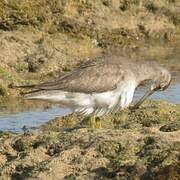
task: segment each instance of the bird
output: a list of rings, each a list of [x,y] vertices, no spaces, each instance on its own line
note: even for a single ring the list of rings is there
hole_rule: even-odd
[[[171,73],[167,69],[163,67],[155,61],[139,61],[119,56],[111,55],[88,60],[76,68],[53,80],[44,82],[37,84],[31,85],[27,85],[15,86],[21,88],[31,88],[31,90],[25,93],[24,98],[30,100],[43,100],[58,103],[71,109],[72,111],[84,116],[87,117],[94,115],[97,117],[105,116],[109,113],[120,111],[130,106],[130,105],[133,100],[133,96],[135,91],[137,87],[142,85],[147,81],[149,87],[147,92],[134,106],[134,108],[138,108],[144,101],[148,97],[156,91],[162,91],[168,88],[171,82]]]

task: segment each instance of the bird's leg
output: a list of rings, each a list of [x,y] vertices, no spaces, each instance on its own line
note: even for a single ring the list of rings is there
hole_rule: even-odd
[[[90,117],[89,121],[89,125],[91,128],[95,128],[100,129],[102,128],[101,121],[102,120],[98,117],[96,117],[95,113]]]
[[[134,106],[130,109],[133,110],[138,109],[141,104],[151,95],[155,92],[155,89],[151,89],[148,91],[147,92]]]

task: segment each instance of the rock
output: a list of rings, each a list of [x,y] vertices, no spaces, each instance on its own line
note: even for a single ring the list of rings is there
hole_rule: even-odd
[[[180,130],[180,120],[178,121],[169,123],[160,127],[160,131],[167,132],[171,132]]]

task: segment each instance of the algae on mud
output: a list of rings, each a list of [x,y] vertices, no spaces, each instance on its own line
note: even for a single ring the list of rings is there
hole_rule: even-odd
[[[162,124],[164,123],[168,123],[176,121],[178,122],[180,119],[180,106],[178,105],[171,104],[165,101],[153,101],[149,100],[142,104],[141,108],[136,110],[130,110],[129,108],[122,111],[114,114],[110,114],[105,117],[100,118],[102,128],[119,129],[132,129],[136,127],[137,124],[137,129],[141,127],[157,127]],[[78,125],[84,125],[90,128],[89,123],[87,118],[84,118],[84,120],[81,116],[74,114],[70,114],[70,115],[62,117],[63,118],[56,118],[56,119],[49,122],[44,125],[42,125],[42,129],[45,130],[50,130],[57,131],[61,129],[62,128],[72,128],[77,126]]]
[[[175,105],[159,101],[146,101],[144,105],[139,109],[133,112],[127,109],[114,115],[110,115],[101,119],[103,129],[95,129],[90,127],[73,129],[77,124],[82,123],[82,117],[78,116],[74,114],[54,120],[42,126],[41,131],[35,131],[30,134],[19,135],[9,134],[0,135],[0,174],[2,178],[37,178],[41,179],[48,178],[60,179],[69,178],[90,179],[109,178],[113,179],[122,178],[161,179],[165,174],[170,179],[176,179],[180,178],[179,168],[180,146],[180,128],[171,129],[167,131],[162,131],[163,127],[174,123],[179,125],[180,119],[180,105]]]

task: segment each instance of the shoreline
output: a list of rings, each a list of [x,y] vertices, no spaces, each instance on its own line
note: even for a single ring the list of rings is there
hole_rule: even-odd
[[[92,124],[85,118],[82,122],[82,117],[72,114],[59,118],[57,118],[41,126],[40,130],[36,130],[29,133],[20,134],[4,133],[0,133],[0,177],[5,178],[37,178],[41,179],[48,178],[63,179],[69,177],[90,179],[103,178],[123,178],[132,177],[136,178],[153,177],[159,178],[167,173],[170,178],[179,178],[179,162],[178,158],[180,150],[180,120],[180,105],[174,105],[161,101],[146,101],[141,108],[132,113],[128,109],[113,115],[111,114]],[[78,124],[86,125],[86,128],[74,128]]]

